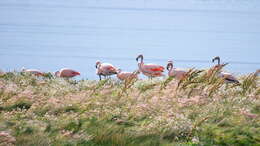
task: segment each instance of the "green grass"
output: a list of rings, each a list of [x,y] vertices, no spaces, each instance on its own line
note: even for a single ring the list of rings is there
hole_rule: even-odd
[[[116,80],[105,80],[101,81],[83,80],[78,81],[56,78],[50,75],[43,77],[36,77],[29,74],[12,72],[0,75],[0,145],[41,146],[52,145],[65,146],[76,145],[99,146],[134,146],[138,145],[145,146],[169,146],[173,145],[186,146],[209,145],[260,145],[260,96],[259,77],[255,74],[251,74],[239,77],[241,84],[237,85],[225,84],[222,79],[216,78],[215,75],[207,76],[205,72],[192,69],[184,79],[178,82],[173,78],[120,82]]]

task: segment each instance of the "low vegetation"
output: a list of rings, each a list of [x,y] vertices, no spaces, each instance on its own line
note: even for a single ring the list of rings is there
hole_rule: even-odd
[[[214,74],[208,76],[202,71],[194,70],[190,70],[187,76],[179,82],[172,78],[145,80],[130,80],[123,82],[111,79],[99,81],[87,80],[81,80],[77,81],[68,79],[56,78],[51,75],[46,75],[46,77],[38,77],[24,73],[11,72],[0,75],[0,145],[39,146],[53,145],[57,146],[70,145],[104,146],[155,146],[160,145],[164,146],[177,145],[181,146],[212,145],[260,145],[260,96],[259,77],[255,73],[239,77],[240,84],[226,84],[223,79],[216,78]]]

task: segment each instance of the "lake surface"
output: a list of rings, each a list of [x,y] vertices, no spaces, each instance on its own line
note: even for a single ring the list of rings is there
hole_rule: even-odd
[[[222,60],[230,63],[225,69],[235,74],[242,74],[255,71],[260,68],[260,0],[75,0],[71,1],[57,0],[39,0],[35,1],[29,0],[6,0],[0,2],[0,69],[7,71],[19,70],[23,67],[28,68],[35,68],[40,70],[53,72],[63,67],[73,68],[83,73],[80,78],[99,79],[95,74],[95,62],[98,60],[111,63],[123,70],[132,71],[138,68],[135,59],[138,54],[144,54],[144,61],[148,63],[157,63],[165,66],[169,59],[173,60],[176,67],[183,68],[207,68],[212,65],[211,60],[213,56],[221,56]]]

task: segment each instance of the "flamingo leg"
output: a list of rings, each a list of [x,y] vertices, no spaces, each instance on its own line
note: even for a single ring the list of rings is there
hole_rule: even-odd
[[[99,74],[98,77],[99,75],[99,80],[101,81],[102,80],[101,76],[103,75]]]

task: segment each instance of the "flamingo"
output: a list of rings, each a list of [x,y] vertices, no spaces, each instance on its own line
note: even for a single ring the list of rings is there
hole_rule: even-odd
[[[217,75],[219,77],[224,79],[226,83],[237,83],[238,85],[239,81],[230,73],[224,72],[220,71],[222,72],[218,72]],[[218,60],[218,64],[216,65],[208,71],[208,75],[211,75],[215,69],[216,70],[218,71],[219,70],[226,65],[227,65],[227,63],[223,64],[220,64],[220,57],[218,56],[212,59],[212,62],[216,61],[214,60]]]
[[[137,56],[136,60],[138,63],[139,71],[142,72],[142,73],[150,78],[154,77],[158,77],[163,76],[164,68],[163,66],[155,64],[144,64],[143,59],[143,55],[141,54],[142,55],[138,55],[138,58]],[[140,64],[138,61],[140,57],[141,61]]]
[[[108,76],[112,75],[117,74],[117,68],[112,65],[113,64],[107,63],[101,63],[100,61],[96,61],[96,70],[97,68],[96,73],[98,75],[100,80],[101,80],[101,76],[104,76],[106,78]]]
[[[71,78],[75,76],[80,75],[80,72],[78,72],[72,69],[67,68],[64,68],[60,69],[61,70],[55,72],[55,76],[60,77]]]
[[[117,71],[117,75],[118,79],[123,80],[124,80],[138,79],[138,73],[140,72],[126,72],[124,71],[123,73],[121,69],[118,69]]]
[[[220,58],[221,57],[217,56],[212,59],[213,64],[215,60],[218,60],[218,64],[214,66],[208,70],[207,75],[210,76],[212,75],[214,71],[218,71],[226,65],[229,63],[221,64],[220,63]]]
[[[44,72],[41,71],[37,69],[25,69],[23,66],[22,71],[22,72],[26,72],[37,76],[44,76]]]
[[[168,76],[173,77],[174,77],[178,80],[180,80],[184,78],[187,73],[187,71],[182,69],[174,68],[173,67],[173,61],[168,61],[167,68],[167,69],[169,72],[168,71]]]

